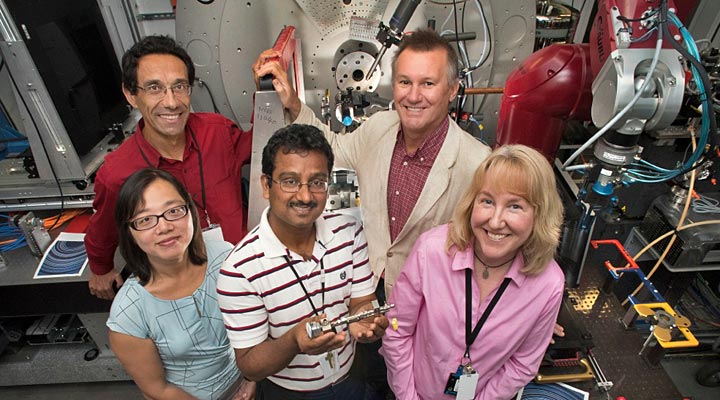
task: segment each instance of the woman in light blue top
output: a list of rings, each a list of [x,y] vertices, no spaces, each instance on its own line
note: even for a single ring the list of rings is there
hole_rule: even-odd
[[[114,300],[107,324],[111,348],[146,397],[152,399],[253,399],[255,384],[242,380],[235,362],[234,352],[229,344],[219,308],[215,289],[217,276],[222,262],[233,247],[227,242],[204,242],[200,230],[197,210],[190,196],[180,183],[169,173],[156,169],[146,169],[137,172],[127,179],[119,193],[115,216],[121,252],[132,275],[121,288]]]

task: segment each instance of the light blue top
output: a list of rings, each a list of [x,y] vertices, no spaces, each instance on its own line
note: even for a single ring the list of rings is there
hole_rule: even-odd
[[[239,371],[236,366],[234,352],[229,343],[217,300],[216,283],[219,270],[223,261],[232,248],[228,242],[206,242],[206,246],[208,258],[206,276],[200,287],[190,296],[174,300],[163,300],[152,295],[141,286],[135,277],[130,277],[118,292],[112,305],[107,325],[113,331],[141,338],[150,338],[154,341],[165,369],[167,381],[181,388],[190,394],[200,399],[218,399],[239,377]]]

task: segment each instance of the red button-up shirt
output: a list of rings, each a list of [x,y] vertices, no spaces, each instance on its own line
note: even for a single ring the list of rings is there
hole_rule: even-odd
[[[429,136],[413,154],[408,154],[401,129],[399,130],[391,161],[388,179],[387,199],[390,235],[393,242],[402,230],[410,215],[421,193],[433,164],[447,135],[449,124],[447,117],[442,124]]]
[[[162,169],[172,174],[182,183],[191,195],[198,209],[202,226],[207,226],[205,215],[206,210],[211,223],[220,224],[225,240],[234,243],[239,242],[247,232],[246,221],[246,211],[243,207],[241,186],[242,166],[250,161],[252,133],[240,130],[235,123],[220,115],[208,113],[191,113],[186,126],[190,127],[197,141],[196,144],[186,127],[186,143],[182,161],[166,159],[142,136],[144,121],[139,122],[135,133],[113,152],[108,154],[95,179],[95,198],[92,206],[96,211],[91,218],[86,232],[85,243],[91,270],[96,274],[104,274],[112,271],[114,253],[118,243],[118,234],[114,221],[115,204],[122,183],[135,171],[150,167]],[[201,154],[207,207],[203,204],[199,154]]]

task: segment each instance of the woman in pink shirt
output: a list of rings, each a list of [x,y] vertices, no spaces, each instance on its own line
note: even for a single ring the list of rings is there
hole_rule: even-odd
[[[388,301],[396,306],[387,316],[397,320],[397,330],[387,330],[382,349],[388,368],[388,380],[398,399],[509,399],[537,373],[543,355],[550,341],[562,298],[564,281],[562,270],[553,259],[562,223],[562,207],[551,166],[539,152],[522,145],[509,145],[497,149],[480,165],[468,190],[458,204],[451,222],[428,231],[418,238]]]

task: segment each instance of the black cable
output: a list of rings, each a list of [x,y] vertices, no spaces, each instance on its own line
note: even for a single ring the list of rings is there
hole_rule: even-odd
[[[215,102],[214,97],[211,90],[207,84],[207,83],[203,81],[199,78],[195,78],[198,83],[206,89],[210,97],[214,112],[220,115],[220,111]]]
[[[461,44],[460,42],[458,30],[457,5],[457,1],[453,0],[453,8],[455,39],[456,44],[459,58],[463,66],[465,66],[464,61],[462,58]],[[460,99],[464,94],[462,95],[458,95],[456,105],[456,122],[458,121],[462,110],[461,108],[464,102]],[[465,8],[463,7],[463,13]],[[459,75],[464,75],[463,73]],[[460,78],[460,76],[457,77]]]
[[[485,61],[489,58],[492,48],[493,43],[492,38],[491,28],[487,20],[482,2],[479,3],[481,11],[480,13],[484,24],[487,29],[487,33],[488,37],[484,38],[484,39],[488,45],[488,52],[485,54],[483,59],[478,62],[477,66],[470,68],[470,72],[471,72],[483,65]],[[485,34],[485,32],[482,33]]]
[[[661,1],[661,19],[660,24],[664,35],[668,38],[672,46],[687,60],[694,66],[704,86],[704,93],[701,93],[701,101],[705,104],[704,111],[712,114],[709,117],[710,128],[709,131],[709,142],[711,149],[717,142],[717,124],[713,109],[710,105],[710,100],[709,91],[712,87],[707,72],[700,61],[694,58],[687,50],[674,40],[668,26],[667,15],[668,11],[667,0]]]
[[[461,98],[464,94],[464,83],[460,82],[458,94],[456,98],[456,104],[455,109],[456,113],[455,118],[455,122],[458,123],[460,119],[460,111],[462,107]]]
[[[471,72],[483,65],[487,60],[490,56],[493,49],[493,42],[492,37],[491,28],[487,20],[482,2],[479,2],[481,11],[480,13],[484,24],[487,29],[487,37],[484,37],[484,39],[487,44],[487,53],[485,54],[483,59],[478,61],[477,66],[470,68],[469,72]],[[483,106],[488,96],[484,95],[478,107],[473,109],[476,114]],[[482,33],[485,35],[485,32]]]
[[[464,22],[465,20],[465,12],[467,8],[467,1],[465,1],[462,11],[461,20],[461,26],[462,32],[465,32]],[[468,79],[467,73],[466,76],[466,87],[473,87],[474,85],[474,81],[473,83],[472,78]],[[475,110],[475,96],[471,96],[471,101],[472,103],[471,110]],[[466,67],[470,72],[470,65],[467,65]],[[468,64],[470,64],[470,59],[469,54],[468,57]],[[465,41],[463,41],[463,44],[465,44]]]
[[[657,13],[655,12],[651,12],[646,15],[646,16],[638,18],[628,18],[624,16],[620,15],[618,15],[617,19],[629,25],[628,23],[631,22],[640,22],[648,19],[652,17]]]
[[[464,33],[465,31],[464,22],[465,16],[465,12],[467,8],[467,0],[463,4],[461,17],[460,20],[460,31]],[[467,45],[466,40],[462,40],[463,47],[465,46],[467,61],[467,65],[463,64],[465,68],[469,70],[471,61],[470,62],[470,57],[467,51]],[[459,36],[458,38],[459,33],[456,28],[456,41],[459,41]],[[466,82],[468,87],[472,87],[472,82]],[[467,75],[466,78],[467,80]]]
[[[464,60],[462,60],[462,52],[460,47],[460,43],[458,31],[457,5],[457,1],[453,0],[453,12],[455,32],[455,40],[458,52],[458,54],[464,66]]]
[[[690,172],[698,168],[704,164],[707,159],[703,156],[690,168],[685,171],[683,171],[683,174]]]

